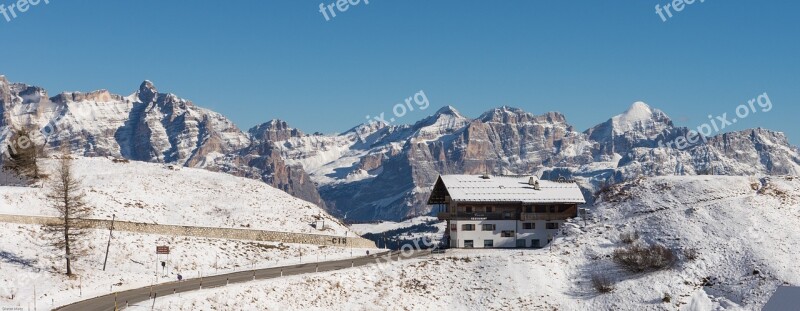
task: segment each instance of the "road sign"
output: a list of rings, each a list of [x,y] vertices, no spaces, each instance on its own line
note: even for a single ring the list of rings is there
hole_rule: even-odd
[[[157,246],[156,249],[156,253],[159,254],[170,254],[170,250],[168,246]]]

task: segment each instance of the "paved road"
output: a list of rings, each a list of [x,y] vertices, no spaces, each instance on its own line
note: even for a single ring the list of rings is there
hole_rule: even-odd
[[[297,265],[238,272],[215,276],[204,277],[200,279],[187,279],[181,282],[162,283],[154,286],[124,291],[116,294],[116,301],[119,308],[125,307],[126,303],[131,304],[145,302],[152,303],[151,296],[156,295],[156,305],[158,305],[158,298],[173,294],[197,290],[201,288],[205,289],[224,286],[228,284],[246,282],[256,280],[275,278],[286,276],[337,270],[374,264],[378,262],[384,262],[388,259],[397,260],[416,258],[429,255],[431,251],[418,251],[406,256],[401,256],[400,252],[393,252],[342,260],[302,264]],[[115,309],[115,294],[109,294],[56,308],[55,310],[68,311],[106,311]]]

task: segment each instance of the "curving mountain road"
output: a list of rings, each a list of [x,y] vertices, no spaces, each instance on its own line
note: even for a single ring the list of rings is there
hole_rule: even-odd
[[[384,262],[390,259],[394,261],[416,258],[430,254],[430,251],[416,251],[405,256],[400,252],[394,252],[384,253],[350,259],[313,263],[238,272],[226,274],[193,279],[187,279],[181,282],[174,282],[158,284],[151,287],[139,288],[98,297],[56,308],[53,310],[70,311],[104,311],[115,310],[115,306],[120,309],[127,305],[146,301],[153,302],[152,297],[156,297],[155,305],[158,305],[158,298],[172,294],[225,286],[231,283],[241,283],[256,280],[276,278],[293,275],[338,270]]]

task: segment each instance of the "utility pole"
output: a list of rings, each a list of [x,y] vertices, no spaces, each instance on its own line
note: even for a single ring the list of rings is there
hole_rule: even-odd
[[[111,223],[109,237],[106,252],[104,261],[103,270],[104,272],[106,269],[107,261],[110,248],[110,245],[113,234],[114,224],[115,218],[115,214],[112,214],[112,221]]]

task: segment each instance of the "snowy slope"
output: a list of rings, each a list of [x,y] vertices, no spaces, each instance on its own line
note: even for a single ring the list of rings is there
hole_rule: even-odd
[[[540,310],[760,310],[777,286],[783,284],[800,285],[800,252],[797,248],[800,236],[800,179],[783,177],[764,179],[744,177],[698,176],[694,177],[660,177],[636,180],[611,189],[606,199],[595,208],[592,219],[585,226],[581,220],[569,223],[551,249],[531,250],[457,250],[425,259],[310,276],[296,276],[283,280],[269,280],[194,293],[161,301],[161,310],[210,310],[224,308],[243,310],[326,310],[332,308],[351,310]],[[624,245],[619,238],[621,232],[640,232],[642,241],[662,244],[677,251],[679,259],[675,266],[663,271],[635,274],[623,270],[609,259],[613,250]],[[614,280],[616,289],[610,294],[597,294],[590,285],[589,278],[594,273],[610,276]],[[684,255],[684,249],[697,249],[698,258],[691,260]],[[661,301],[667,294],[671,297],[670,303]]]
[[[69,278],[64,275],[64,262],[58,252],[48,247],[48,239],[42,233],[40,226],[0,223],[0,283],[0,306],[8,307],[17,306],[25,308],[32,307],[35,287],[38,310],[47,310],[76,301],[110,293],[116,291],[148,286],[156,281],[160,283],[174,281],[179,273],[187,278],[240,271],[244,269],[261,268],[298,264],[302,259],[303,263],[346,258],[364,253],[364,249],[353,249],[307,245],[165,236],[122,232],[115,232],[110,249],[106,271],[102,270],[108,234],[107,230],[93,230],[87,239],[88,255],[72,263],[76,277]],[[172,255],[155,257],[155,245],[168,245]],[[156,277],[157,260],[167,261],[167,271],[159,269],[159,273]]]
[[[89,254],[74,265],[78,277],[70,278],[63,276],[63,261],[57,252],[48,247],[40,226],[0,223],[0,306],[27,306],[31,303],[35,286],[40,310],[111,292],[112,283],[115,290],[146,286],[157,280],[154,274],[156,264],[155,245],[169,245],[172,251],[167,276],[159,278],[158,282],[174,280],[178,272],[189,277],[237,270],[299,263],[301,253],[305,262],[346,258],[365,250],[303,245],[153,235],[117,231],[112,242],[107,273],[100,270],[109,233],[105,230],[92,230],[87,243]],[[293,197],[260,181],[202,170],[142,162],[116,163],[106,158],[77,158],[74,162],[75,173],[83,182],[86,199],[94,209],[93,218],[108,219],[115,213],[118,220],[152,223],[216,227],[250,228],[277,231],[338,235],[355,234],[314,204]],[[26,215],[54,215],[45,196],[46,189],[34,187],[0,187],[0,213]],[[317,230],[310,225],[318,219],[324,219],[327,229]],[[49,168],[56,164],[56,159],[42,159],[40,168]]]
[[[95,209],[93,218],[110,219],[112,214],[116,214],[118,220],[163,224],[237,228],[248,227],[254,229],[289,232],[345,235],[347,228],[316,205],[293,197],[260,181],[197,169],[142,162],[117,163],[105,158],[77,158],[74,167],[77,175],[83,179],[87,200]],[[50,208],[46,198],[46,188],[0,187],[0,213],[10,214],[55,216],[55,212]],[[317,230],[310,225],[318,219],[324,219],[327,227],[324,231]],[[52,167],[57,161],[50,159],[42,161],[43,167]]]

